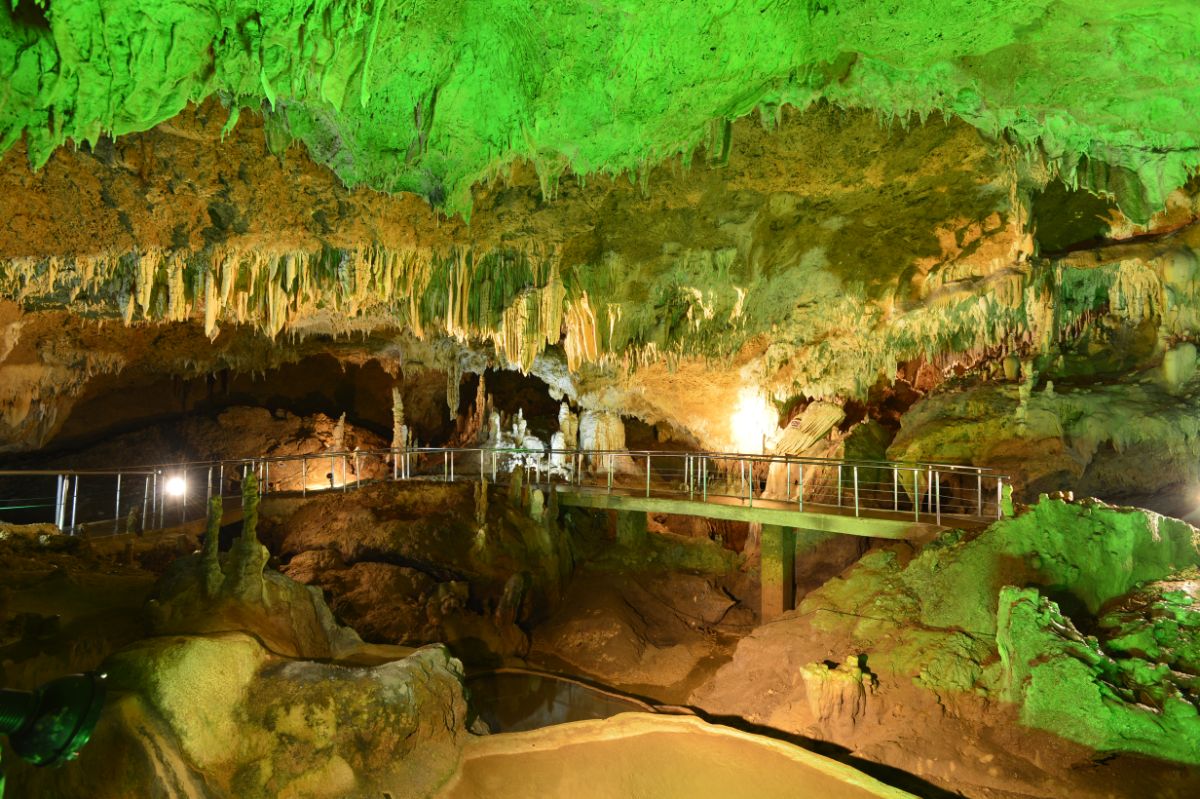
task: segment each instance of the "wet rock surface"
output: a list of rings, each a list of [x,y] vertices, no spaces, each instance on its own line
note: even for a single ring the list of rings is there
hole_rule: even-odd
[[[389,794],[395,797],[426,797],[453,773],[467,735],[461,668],[441,647],[430,648],[372,668],[286,659],[265,650],[255,638],[239,633],[158,637],[125,649],[106,661],[112,692],[92,739],[78,760],[61,769],[23,770],[14,776],[12,788],[29,796],[86,797],[125,797],[143,794],[152,785],[173,796],[207,799],[230,797],[339,797]]]
[[[1114,789],[1136,791],[1145,769],[1154,769],[1156,792],[1180,797],[1200,785],[1193,742],[1197,707],[1187,689],[1194,677],[1176,675],[1080,633],[1066,612],[1089,628],[1105,602],[1130,603],[1125,594],[1141,582],[1170,577],[1200,559],[1200,535],[1191,526],[1142,511],[1044,500],[1027,513],[975,535],[951,534],[915,553],[904,545],[873,550],[847,572],[808,594],[795,611],[758,628],[738,644],[729,663],[692,694],[691,703],[716,717],[735,717],[776,730],[838,744],[869,760],[893,766],[969,796],[1109,796]],[[1115,611],[1106,625],[1141,629]],[[1130,689],[1140,680],[1140,689],[1161,698],[1156,707]]]
[[[754,615],[708,578],[694,574],[648,573],[593,573],[576,576],[564,600],[562,610],[534,630],[530,659],[571,673],[584,675],[599,682],[636,692],[646,691],[660,701],[683,703],[690,689],[726,657],[732,639],[750,628]]]
[[[572,547],[551,513],[536,521],[519,501],[515,506],[504,491],[472,485],[401,482],[376,485],[301,501],[282,499],[264,502],[264,526],[286,574],[324,591],[338,617],[371,641],[410,644],[446,641],[464,657],[490,659],[524,654],[528,647],[527,630],[558,608],[573,566]]]
[[[102,667],[110,678],[109,695],[84,756],[61,769],[17,768],[9,786],[21,795],[65,797],[141,795],[151,785],[179,797],[341,797],[355,795],[428,796],[453,773],[468,732],[461,664],[441,646],[418,650],[364,645],[355,632],[337,624],[318,591],[265,568],[270,553],[257,541],[257,487],[250,476],[244,487],[242,534],[224,556],[219,551],[220,501],[214,501],[202,551],[177,559],[152,591],[146,628],[137,632],[108,627],[100,651],[49,664],[57,671],[65,666]],[[31,664],[29,653],[7,645],[3,650]],[[29,618],[18,644],[29,639]]]

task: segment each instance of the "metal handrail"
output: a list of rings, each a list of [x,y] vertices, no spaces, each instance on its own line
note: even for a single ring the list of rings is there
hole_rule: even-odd
[[[274,455],[177,462],[169,464],[144,464],[118,470],[126,474],[138,469],[148,473],[169,468],[189,468],[223,464],[259,462],[265,459],[281,462],[332,456],[389,456],[397,452],[419,453],[474,452],[483,451],[516,454],[562,454],[651,456],[656,457],[685,456],[749,460],[757,462],[800,462],[827,465],[859,466],[869,468],[923,468],[931,467],[943,472],[949,471],[1010,477],[989,466],[972,466],[931,461],[883,461],[864,459],[844,459],[776,453],[743,453],[697,450],[646,450],[560,449],[478,446],[464,447],[416,447],[339,450],[291,455]],[[46,476],[67,473],[90,473],[86,470],[41,470]],[[0,471],[0,476],[7,474],[31,474],[30,470]],[[115,474],[117,470],[93,472],[97,474]]]
[[[806,504],[853,509],[854,514],[911,511],[917,522],[923,513],[941,522],[942,515],[981,519],[1001,516],[1007,477],[992,468],[939,463],[854,460],[789,455],[655,450],[600,450],[480,446],[476,447],[420,447],[333,451],[188,462],[114,470],[0,470],[0,477],[56,476],[59,484],[52,504],[58,528],[76,530],[79,485],[84,478],[115,477],[116,489],[111,520],[115,531],[121,520],[123,479],[141,478],[141,524],[165,526],[167,506],[177,500],[180,523],[188,521],[187,488],[195,471],[207,471],[197,482],[205,486],[206,499],[226,496],[227,472],[256,473],[261,494],[272,493],[271,469],[299,462],[299,492],[347,489],[380,479],[438,478],[451,483],[462,477],[500,482],[518,467],[533,472],[535,480],[559,480],[581,488],[626,491],[630,470],[616,459],[623,459],[636,468],[642,460],[645,480],[638,487],[648,498],[653,494],[686,495],[688,499],[707,503],[710,497],[735,498],[753,505],[756,500],[792,503],[801,511]],[[466,475],[455,465],[462,455],[478,455],[478,470]],[[308,481],[310,463],[320,463],[317,474],[328,465],[329,471],[314,485]],[[944,475],[972,481],[974,486],[944,488]],[[942,506],[947,499],[974,511],[954,515]],[[174,477],[182,481],[182,497],[170,498],[167,490]],[[812,482],[813,470],[823,470],[830,485]],[[865,481],[862,474],[876,475],[890,471],[890,480]],[[390,464],[390,475],[378,476],[378,466]],[[232,495],[240,494],[237,478],[229,483]],[[985,500],[984,481],[995,487]],[[364,476],[364,459],[375,476]],[[136,485],[134,499],[126,508],[139,505]],[[296,482],[294,473],[285,482]]]

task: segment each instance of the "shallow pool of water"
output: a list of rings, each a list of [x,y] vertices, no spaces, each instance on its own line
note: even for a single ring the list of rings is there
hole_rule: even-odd
[[[470,676],[465,680],[469,704],[476,717],[485,722],[493,732],[520,732],[573,721],[608,718],[622,712],[653,710],[647,704],[613,694],[567,679],[551,675],[518,671],[503,671]]]

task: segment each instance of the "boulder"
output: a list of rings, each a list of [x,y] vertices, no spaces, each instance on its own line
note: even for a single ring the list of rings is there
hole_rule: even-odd
[[[109,659],[110,696],[92,738],[78,759],[59,769],[20,768],[13,773],[12,796],[54,796],[60,799],[127,799],[136,795],[191,799],[325,799],[386,796],[408,799],[428,796],[455,771],[467,735],[461,666],[441,647],[427,647],[406,658],[367,668],[284,658],[265,649],[253,636],[240,633],[147,638]]]

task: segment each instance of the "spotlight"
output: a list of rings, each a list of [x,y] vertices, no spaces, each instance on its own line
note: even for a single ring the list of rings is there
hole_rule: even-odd
[[[167,479],[164,488],[166,493],[171,496],[178,497],[182,497],[186,491],[186,484],[184,478],[180,476],[173,476]]]
[[[105,694],[105,674],[88,673],[66,676],[45,684],[30,692],[0,689],[0,735],[7,735],[12,749],[18,756],[30,763],[40,766],[54,765],[74,758],[89,739],[100,714]],[[0,793],[5,780],[0,772]]]
[[[778,429],[778,413],[765,397],[750,389],[742,389],[730,421],[733,443],[737,452],[744,453],[756,453],[762,451],[765,439],[775,437]]]

